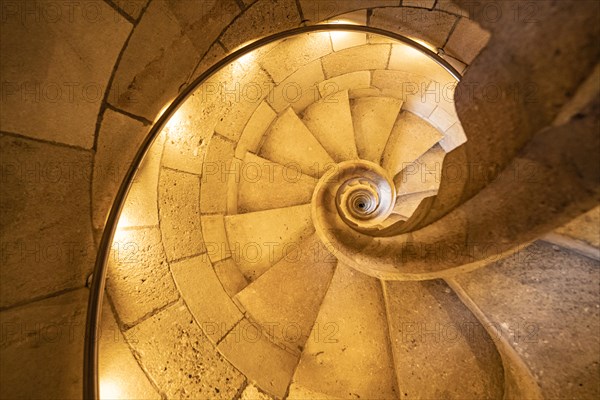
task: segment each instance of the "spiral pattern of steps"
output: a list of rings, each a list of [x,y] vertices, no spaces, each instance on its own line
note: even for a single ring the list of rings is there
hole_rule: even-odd
[[[156,142],[131,192],[119,226],[108,281],[110,303],[133,353],[148,378],[149,392],[168,398],[236,398],[241,382],[256,384],[258,398],[318,399],[481,398],[540,397],[528,371],[460,290],[455,280],[440,277],[407,275],[361,258],[361,250],[368,248],[370,258],[378,253],[371,235],[397,222],[409,221],[422,202],[437,194],[446,154],[467,141],[451,100],[456,82],[440,65],[406,45],[363,34],[356,46],[356,37],[323,33],[316,33],[274,44],[238,60],[201,85],[172,118]],[[339,248],[338,235],[347,247]]]
[[[153,274],[163,287],[160,296],[171,294],[167,303],[179,304],[177,291],[199,327],[227,361],[262,390],[276,397],[389,398],[402,397],[401,391],[419,397],[434,396],[443,391],[455,397],[501,397],[503,380],[501,360],[491,340],[463,335],[448,349],[441,337],[437,348],[414,343],[421,323],[430,323],[440,336],[442,324],[462,322],[482,326],[442,281],[432,283],[386,282],[348,266],[324,240],[316,228],[322,212],[335,214],[351,229],[372,229],[388,220],[407,220],[423,198],[435,195],[445,153],[461,143],[460,126],[449,98],[428,99],[423,92],[435,85],[456,83],[445,70],[409,46],[398,43],[367,43],[332,52],[330,33],[316,33],[304,38],[292,38],[261,52],[267,56],[249,54],[244,62],[235,63],[199,88],[167,125],[155,148],[164,146],[162,161],[152,156],[147,161],[159,175],[157,200],[164,255],[151,255],[168,261],[173,278],[170,283],[165,270]],[[462,358],[461,368],[442,367],[444,377],[428,390],[413,388],[411,377],[423,363],[436,365]],[[244,75],[241,83],[251,91],[220,115],[217,108],[229,94],[213,82],[223,82],[234,74]],[[144,332],[143,316],[119,312],[121,305],[112,299],[123,323],[137,325],[127,332]],[[279,60],[294,48],[306,55],[285,69],[269,60]],[[449,389],[456,375],[469,375],[469,386]],[[173,394],[159,375],[153,376],[160,391]],[[118,280],[109,278],[109,294],[122,291]],[[158,367],[142,356],[142,361],[152,376]],[[203,163],[195,160],[199,146],[206,146]],[[123,223],[136,208],[129,206],[124,213]],[[419,316],[417,323],[406,314],[407,309]],[[420,299],[414,307],[406,305],[408,299]],[[144,301],[151,301],[159,295],[147,293]],[[261,94],[268,83],[272,83],[271,92]],[[337,34],[337,40],[346,40],[343,34]]]

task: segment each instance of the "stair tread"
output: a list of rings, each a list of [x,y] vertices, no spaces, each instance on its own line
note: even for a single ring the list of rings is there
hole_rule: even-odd
[[[231,253],[243,274],[249,281],[253,281],[283,257],[283,250],[287,245],[301,241],[311,235],[315,231],[311,218],[311,207],[309,203],[304,205],[254,212],[245,214],[229,215],[225,217],[225,224],[229,247]]]
[[[310,203],[313,191],[317,183],[316,179],[310,176],[299,173],[296,169],[291,169],[248,152],[244,157],[238,188],[238,213],[244,213],[292,206]]]
[[[213,342],[218,342],[226,332],[230,330],[242,318],[242,314],[225,291],[216,274],[206,254],[170,264],[172,274],[181,294],[185,299],[188,307],[198,323]]]
[[[435,145],[413,162],[405,166],[401,172],[395,176],[394,181],[398,196],[402,196],[408,194],[429,191],[437,191],[441,180],[441,175],[443,163],[446,154],[440,145]]]
[[[348,96],[348,91],[344,90],[325,97],[325,98],[307,108],[303,117],[303,121],[308,128],[336,162],[339,162],[358,158],[354,137],[354,131]]]
[[[253,320],[265,326],[269,325],[276,342],[295,352],[300,353],[309,335],[319,310],[323,298],[331,280],[337,260],[325,248],[315,233],[299,245],[290,246],[287,255],[250,285],[237,294],[236,298]]]
[[[283,398],[288,387],[298,361],[298,357],[292,354],[271,341],[262,327],[244,317],[225,337],[217,346],[222,355],[239,371],[250,380],[255,382],[263,390],[274,395],[278,398]],[[220,398],[213,393],[212,398]],[[227,398],[236,398],[234,395]]]
[[[382,399],[397,398],[396,387],[392,359],[389,348],[388,331],[382,290],[379,280],[363,274],[339,263],[307,344],[302,355],[293,380],[295,384],[326,395],[339,398],[355,398]]]
[[[273,124],[258,154],[260,156],[288,167],[298,169],[303,173],[307,175],[319,178],[325,170],[325,166],[333,164],[334,162],[327,152],[306,126],[291,108],[287,108]]]
[[[391,342],[396,362],[396,371],[400,391],[406,398],[471,398],[502,399],[504,392],[504,375],[502,361],[493,342],[477,319],[460,300],[444,281],[439,280],[431,281],[387,281],[385,287]]]
[[[263,101],[257,108],[246,124],[242,132],[235,149],[235,156],[241,159],[247,151],[256,152],[260,144],[261,140],[271,124],[276,118],[276,114],[266,101]]]
[[[437,190],[426,190],[428,191],[417,192],[403,195],[396,198],[396,202],[393,209],[394,213],[398,214],[407,219],[414,213],[423,199],[433,196],[437,194]]]
[[[430,124],[424,120],[412,113],[407,111],[401,111],[395,123],[383,156],[383,167],[389,172],[391,176],[394,176],[403,169],[405,165],[413,162],[426,152],[443,138],[443,134]]]
[[[352,116],[355,132],[356,145],[360,158],[380,164],[382,155],[403,102],[399,99],[388,97],[362,97],[351,101]]]

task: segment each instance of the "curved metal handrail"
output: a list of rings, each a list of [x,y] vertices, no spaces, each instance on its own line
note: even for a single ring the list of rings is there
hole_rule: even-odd
[[[443,68],[458,81],[462,78],[458,71],[434,52],[417,42],[402,35],[376,28],[361,25],[341,24],[322,24],[310,26],[301,27],[271,35],[257,40],[235,51],[216,63],[194,80],[190,85],[186,86],[162,114],[154,124],[135,155],[130,166],[123,179],[106,220],[105,227],[98,249],[89,296],[87,312],[84,348],[83,383],[83,398],[93,400],[99,399],[98,365],[98,350],[99,330],[105,286],[108,260],[119,219],[132,183],[143,160],[152,145],[167,122],[189,96],[195,91],[197,87],[218,71],[237,59],[268,44],[297,35],[322,31],[350,31],[374,34],[390,38],[414,48],[430,58]]]

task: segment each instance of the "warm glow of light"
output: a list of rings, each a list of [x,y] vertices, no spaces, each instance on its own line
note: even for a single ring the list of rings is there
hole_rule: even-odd
[[[341,31],[330,31],[331,38],[334,49],[334,51],[342,50],[342,49],[356,46],[366,44],[366,34],[361,32],[357,32],[347,31],[339,30]],[[335,25],[339,24],[356,25],[361,25],[361,23],[359,22],[344,18],[338,19],[325,21],[325,24]]]
[[[353,34],[353,32],[345,31],[332,31],[330,33],[333,41],[334,40],[343,40]],[[358,23],[347,19],[339,19],[335,20],[329,20],[324,23],[328,24],[340,24],[359,25]]]
[[[172,102],[172,100],[171,100],[161,108],[161,109],[157,115],[154,122],[156,123],[166,111],[171,104]]]
[[[254,41],[250,40],[252,41],[247,41],[236,47],[231,53],[232,53],[240,49],[245,47],[254,42]]]
[[[405,58],[411,60],[418,60],[427,59],[428,57],[422,53],[422,52],[414,48],[404,44],[400,44],[396,46],[395,47],[394,51],[402,55],[402,58]]]
[[[117,231],[115,235],[115,240],[117,239],[117,235],[122,237],[123,231],[123,230],[127,228],[132,226],[131,220],[129,215],[128,214],[128,209],[127,204],[126,204],[120,215],[119,220],[117,226]]]
[[[234,61],[231,65],[233,74],[237,74],[242,73],[248,71],[251,66],[254,62],[256,58],[256,50],[255,50],[240,57]],[[254,41],[246,41],[234,49],[231,53],[232,53],[249,45]]]
[[[330,33],[333,41],[341,41],[348,37],[352,35],[352,32],[342,31],[331,31]]]
[[[240,57],[232,63],[233,73],[235,75],[248,71],[251,66],[254,62],[256,57],[256,51],[251,52],[246,54]]]
[[[182,111],[183,107],[177,110],[170,118],[165,125],[164,129],[163,127],[163,132],[168,129],[170,137],[172,135],[172,131],[177,131],[177,128],[180,127],[180,124],[183,118],[182,119],[183,115],[184,112]]]
[[[437,52],[437,47],[427,42],[420,39],[414,38],[409,38],[412,40],[434,52]]]
[[[105,379],[100,381],[100,399],[105,400],[110,400],[121,399],[121,391],[116,383],[111,380]]]
[[[343,24],[356,25],[360,25],[358,22],[350,20],[351,19],[338,19],[334,20],[328,20],[324,22],[327,24]]]

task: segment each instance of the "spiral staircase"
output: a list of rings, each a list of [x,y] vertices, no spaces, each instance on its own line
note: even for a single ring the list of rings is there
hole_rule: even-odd
[[[515,302],[490,298],[485,292],[526,279],[522,260],[542,256],[559,265],[565,257],[578,260],[581,290],[594,290],[590,283],[598,262],[544,242],[528,245],[536,236],[509,241],[500,234],[479,231],[481,241],[474,241],[466,254],[460,246],[473,234],[468,209],[490,201],[480,194],[468,200],[486,185],[460,176],[467,140],[453,100],[460,73],[428,49],[427,44],[343,26],[337,30],[319,28],[269,42],[233,59],[222,68],[200,77],[183,102],[165,112],[153,143],[135,177],[121,211],[107,271],[107,294],[102,313],[102,330],[115,331],[115,336],[99,342],[100,398],[389,399],[477,399],[544,398],[542,392],[590,394],[598,390],[572,381],[568,389],[547,384],[543,372],[555,377],[561,373],[528,359],[538,341],[534,314],[512,325],[510,314]],[[582,363],[580,381],[593,383],[599,365],[590,359]],[[518,301],[531,301],[540,313],[549,311],[534,293],[524,292]],[[457,200],[452,188],[470,187],[473,195]],[[497,303],[504,303],[506,318],[498,320]],[[467,218],[452,212],[460,204]],[[550,275],[561,274],[559,268],[543,272]],[[512,331],[521,329],[520,341]]]
[[[600,99],[600,6],[597,1],[510,0],[92,0],[70,2],[38,1],[0,1],[0,160],[0,398],[5,399],[435,399],[595,399],[600,397],[600,269],[600,169],[598,164]]]

